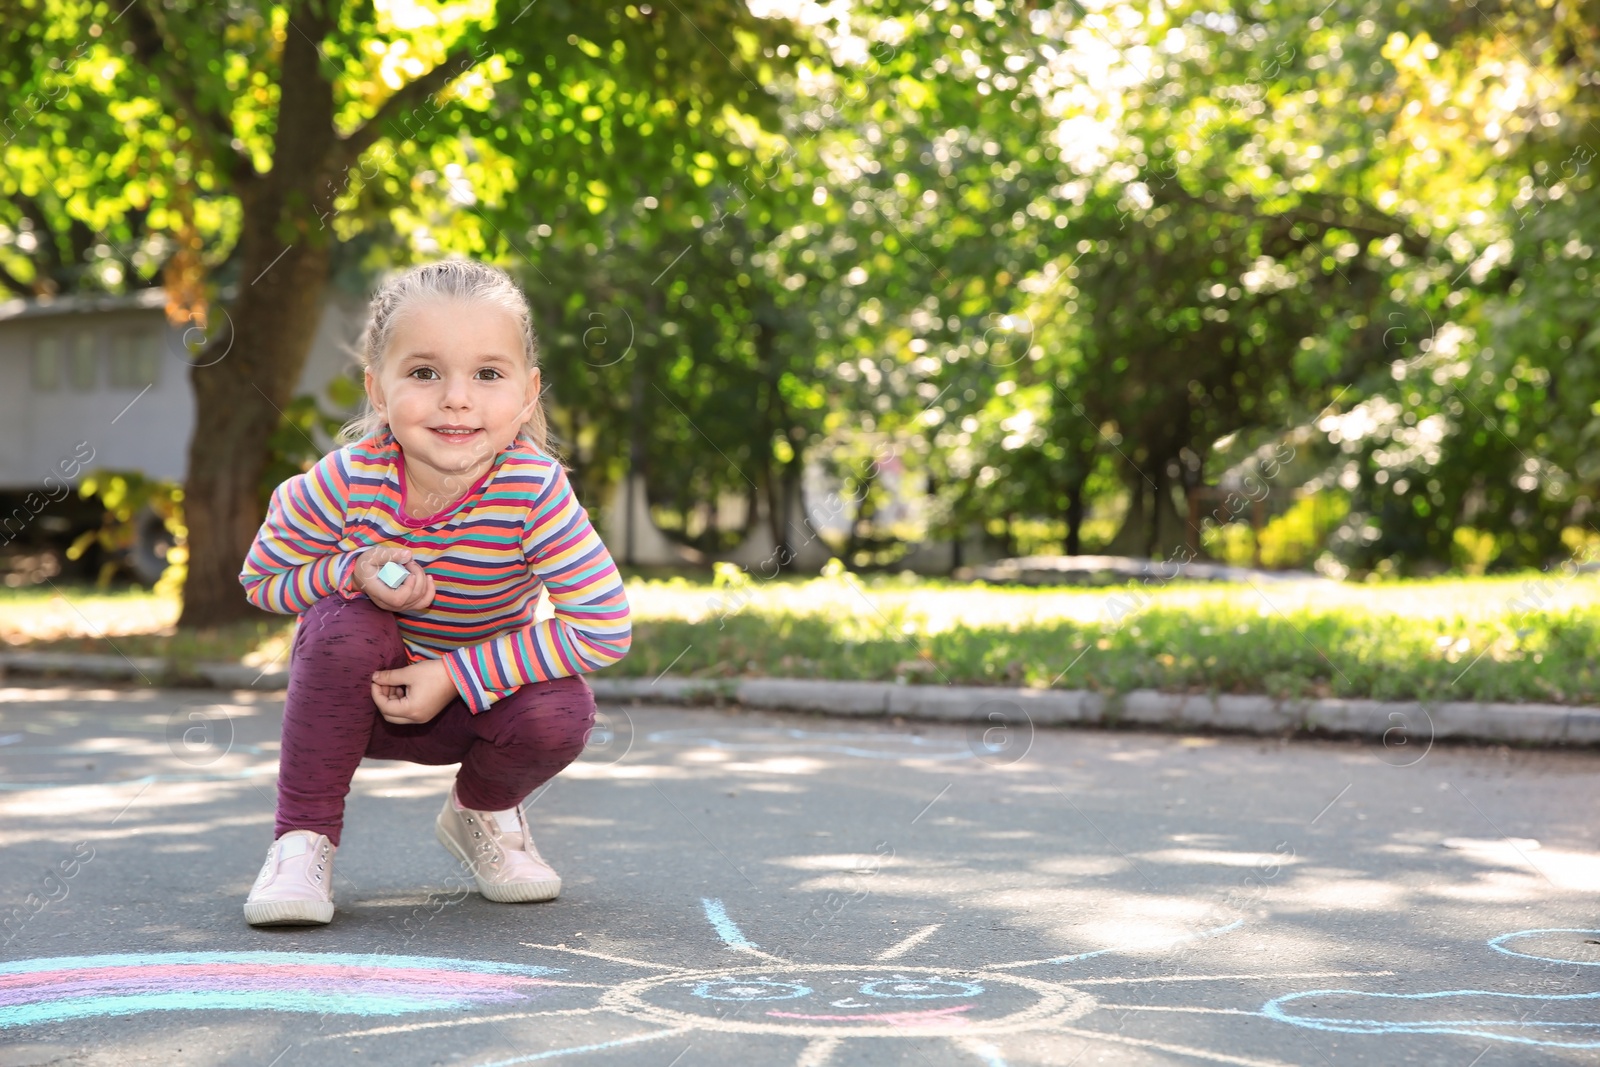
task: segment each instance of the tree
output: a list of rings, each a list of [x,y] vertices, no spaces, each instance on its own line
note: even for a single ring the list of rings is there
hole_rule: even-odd
[[[398,232],[402,243],[373,265],[451,250],[509,256],[531,229],[496,226],[473,208],[518,199],[573,209],[566,224],[595,232],[608,202],[647,190],[670,175],[716,171],[727,166],[729,124],[742,112],[768,116],[772,108],[758,81],[772,65],[762,51],[790,38],[783,23],[753,18],[741,2],[714,0],[672,7],[500,2],[487,11],[315,0],[233,5],[136,0],[128,7],[85,0],[36,0],[8,9],[3,26],[11,66],[8,99],[24,101],[8,125],[5,182],[28,197],[47,187],[62,204],[58,216],[94,229],[141,224],[164,238],[171,311],[194,321],[203,314],[202,286],[229,282],[236,292],[190,372],[198,409],[186,484],[190,558],[181,625],[211,625],[249,614],[235,575],[260,522],[257,481],[318,323],[335,245],[369,232]],[[12,282],[40,290],[43,254],[14,269]],[[424,220],[449,215],[449,233],[435,233]]]

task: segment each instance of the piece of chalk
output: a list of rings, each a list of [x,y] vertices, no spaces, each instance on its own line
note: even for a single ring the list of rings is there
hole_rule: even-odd
[[[376,577],[385,584],[392,589],[397,589],[411,575],[408,570],[391,560],[385,563],[377,572]]]

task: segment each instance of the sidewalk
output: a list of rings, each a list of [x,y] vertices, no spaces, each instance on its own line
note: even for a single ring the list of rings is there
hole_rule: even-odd
[[[1549,704],[1387,702],[1361,699],[1280,700],[1260,695],[1173,694],[1146,689],[1111,695],[1088,691],[944,686],[780,678],[687,679],[664,677],[655,680],[590,677],[590,684],[600,701],[690,704],[733,703],[755,708],[863,717],[892,717],[987,725],[994,729],[1075,725],[1206,729],[1276,736],[1304,733],[1341,734],[1383,739],[1391,749],[1427,744],[1437,739],[1541,745],[1600,745],[1600,708]],[[0,672],[173,684],[166,661],[155,658],[11,652],[0,654]],[[235,664],[196,665],[182,683],[237,689],[278,690],[287,686],[286,669],[259,670]]]

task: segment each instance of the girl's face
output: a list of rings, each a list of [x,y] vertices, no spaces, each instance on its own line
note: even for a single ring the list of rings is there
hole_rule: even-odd
[[[493,305],[437,298],[405,309],[396,321],[377,376],[368,370],[364,379],[373,408],[384,417],[405,455],[408,472],[413,471],[427,484],[451,491],[438,480],[464,474],[469,482],[514,441],[523,423],[531,416],[539,396],[539,370],[526,367],[521,334],[513,315]],[[457,494],[466,490],[466,484],[454,487]]]

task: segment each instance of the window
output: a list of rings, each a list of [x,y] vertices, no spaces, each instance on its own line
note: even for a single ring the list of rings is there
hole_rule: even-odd
[[[111,340],[109,368],[110,384],[113,389],[128,389],[141,390],[157,382],[160,364],[159,356],[160,338],[154,332],[142,331],[116,335]]]
[[[97,335],[87,330],[82,330],[74,337],[69,356],[68,367],[69,377],[74,388],[80,391],[92,391],[99,384]]]
[[[53,391],[61,387],[61,363],[60,338],[55,335],[44,335],[36,338],[32,366],[32,384],[35,391]]]

